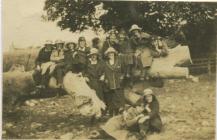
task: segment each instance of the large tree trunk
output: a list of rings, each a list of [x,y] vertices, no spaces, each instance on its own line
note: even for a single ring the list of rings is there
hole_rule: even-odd
[[[17,99],[23,96],[29,95],[31,91],[33,91],[35,86],[34,83],[32,76],[33,71],[27,72],[23,72],[17,71],[9,72],[11,71],[3,73],[3,102],[5,106],[14,104]]]
[[[189,76],[189,70],[187,67],[183,67],[180,65],[187,64],[192,63],[192,62],[188,46],[182,46],[180,45],[172,49],[169,49],[169,53],[167,57],[163,57],[157,58],[154,59],[151,67],[149,71],[149,75],[152,76],[159,76],[163,78],[184,78]]]

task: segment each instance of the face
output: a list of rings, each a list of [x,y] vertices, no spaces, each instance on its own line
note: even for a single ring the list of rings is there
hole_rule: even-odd
[[[52,49],[52,45],[50,44],[46,44],[45,47],[45,51],[51,51]]]
[[[81,48],[86,47],[86,41],[80,41],[79,43],[80,47],[83,47]]]
[[[122,41],[126,38],[126,35],[122,33],[123,34],[119,34],[119,40]]]
[[[109,40],[112,45],[116,43],[117,43],[117,39],[115,34],[111,34],[113,35],[110,35]]]
[[[132,33],[135,37],[140,38],[140,34],[139,30],[133,30]]]
[[[73,51],[75,47],[74,44],[69,44],[69,48]]]
[[[97,56],[98,55],[94,54],[92,56],[91,54],[91,58],[93,61],[97,60]]]
[[[58,43],[56,46],[57,46],[57,50],[59,50],[63,49],[63,44]]]
[[[153,99],[153,96],[151,95],[146,95],[145,98],[148,103],[151,103]]]
[[[103,42],[100,40],[97,45],[100,49],[101,46],[103,46]]]
[[[115,53],[111,52],[109,53],[108,54],[108,58],[110,59],[114,59],[115,55]]]

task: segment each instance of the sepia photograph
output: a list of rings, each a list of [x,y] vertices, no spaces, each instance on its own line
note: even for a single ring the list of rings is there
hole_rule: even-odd
[[[85,140],[97,139],[104,140],[215,140],[216,124],[216,80],[217,14],[217,2],[169,1],[148,1],[82,0],[2,0],[2,81],[2,132],[1,139],[40,139]]]

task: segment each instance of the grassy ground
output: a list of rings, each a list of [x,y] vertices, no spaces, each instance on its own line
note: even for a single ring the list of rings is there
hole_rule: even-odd
[[[153,88],[160,103],[160,112],[163,120],[164,128],[162,133],[148,136],[148,140],[214,140],[215,132],[215,84],[216,86],[215,75],[209,76],[201,74],[199,83],[194,83],[190,81],[182,79],[172,80],[165,80],[165,86],[162,88]],[[37,105],[31,106],[24,105],[16,108],[12,111],[6,112],[3,113],[3,138],[20,138],[24,139],[31,138],[60,138],[62,134],[71,133],[75,139],[86,138],[92,130],[98,130],[100,124],[106,122],[102,120],[94,125],[90,124],[90,118],[86,118],[78,115],[78,114],[73,108],[73,102],[69,96],[66,95],[58,98],[54,97],[41,99],[35,99]],[[135,86],[138,90],[143,88],[141,83],[137,83]]]

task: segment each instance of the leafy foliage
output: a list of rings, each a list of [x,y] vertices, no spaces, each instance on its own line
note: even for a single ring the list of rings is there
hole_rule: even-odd
[[[176,31],[180,29],[184,32],[187,37],[188,42],[192,45],[203,50],[205,45],[212,41],[208,38],[213,38],[217,32],[214,29],[216,25],[217,21],[216,17],[217,13],[217,3],[181,2],[158,2],[136,1],[106,1],[84,0],[46,0],[45,3],[44,10],[46,11],[46,15],[42,16],[47,18],[47,20],[53,21],[57,21],[57,25],[63,30],[68,29],[73,32],[78,31],[82,31],[91,28],[95,30],[102,29],[107,32],[114,27],[118,29],[122,28],[128,30],[132,24],[137,24],[142,27],[144,31],[162,36],[173,36]],[[202,40],[206,39],[206,41],[200,41]]]
[[[217,3],[200,3],[178,2],[147,2],[141,1],[136,2],[116,1],[118,2],[110,1],[106,1],[82,0],[46,0],[44,8],[46,15],[47,19],[53,21],[57,20],[59,25],[63,30],[68,28],[72,31],[82,31],[91,27],[95,29],[101,27],[106,31],[107,31],[113,27],[129,29],[130,26],[135,23],[141,26],[144,30],[160,34],[165,35],[171,34],[176,29],[180,22],[185,21],[191,25],[201,24],[205,22],[210,22],[214,20],[217,7]],[[97,10],[96,6],[103,4],[103,9],[105,12],[100,16],[96,18]]]

